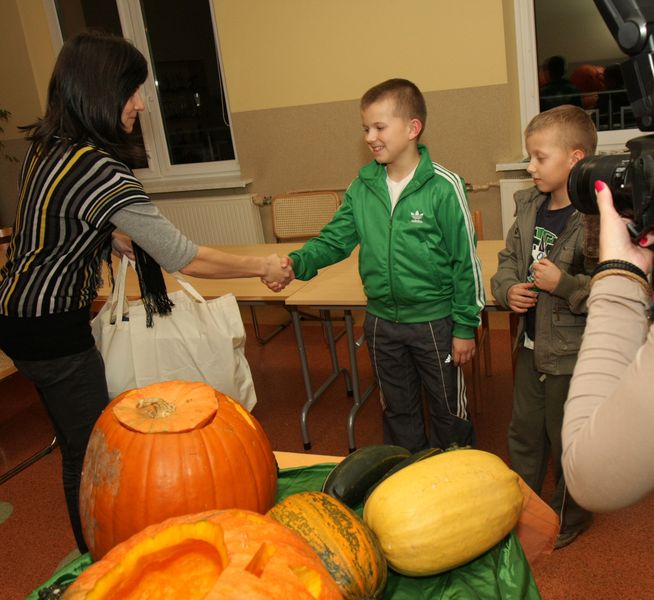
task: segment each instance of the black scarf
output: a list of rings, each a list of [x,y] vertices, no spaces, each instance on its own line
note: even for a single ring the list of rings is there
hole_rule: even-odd
[[[168,296],[164,278],[160,266],[154,259],[135,243],[132,243],[142,301],[144,305],[146,313],[146,327],[153,327],[153,315],[165,316],[170,314],[174,305]]]
[[[153,327],[154,323],[153,315],[165,316],[170,314],[174,305],[168,296],[164,278],[159,264],[147,253],[133,241],[132,245],[135,257],[135,262],[141,296],[146,313],[146,327]],[[115,283],[111,261],[111,253],[109,252],[107,258],[112,286],[113,289]]]

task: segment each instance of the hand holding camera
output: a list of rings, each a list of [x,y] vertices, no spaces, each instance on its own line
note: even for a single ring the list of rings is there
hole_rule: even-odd
[[[626,225],[626,219],[622,217],[614,207],[611,191],[603,181],[595,181],[595,187],[597,194],[597,205],[601,216],[600,223],[600,261],[615,260],[625,260],[634,264],[647,274],[651,274],[654,261],[654,253],[647,247],[654,243],[654,234],[651,230],[639,240],[637,245],[633,243]]]

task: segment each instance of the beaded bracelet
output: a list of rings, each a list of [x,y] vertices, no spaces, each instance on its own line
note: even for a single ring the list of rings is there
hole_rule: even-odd
[[[651,289],[649,283],[641,278],[640,276],[625,270],[619,269],[608,269],[602,271],[591,278],[591,285],[608,276],[616,275],[628,278],[640,284],[645,293],[649,296],[651,295]]]
[[[632,263],[627,261],[616,259],[608,260],[598,263],[592,274],[593,278],[599,274],[606,271],[618,271],[631,273],[643,281],[649,287],[649,281],[647,275],[639,267]],[[623,274],[621,273],[611,273],[614,274]]]

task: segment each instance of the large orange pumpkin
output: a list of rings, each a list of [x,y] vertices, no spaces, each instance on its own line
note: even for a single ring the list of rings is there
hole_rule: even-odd
[[[234,401],[204,383],[172,381],[129,391],[119,396],[105,409],[94,428],[85,457],[80,494],[80,512],[85,539],[94,559],[102,557],[109,549],[150,525],[171,517],[211,510],[236,507],[264,513],[273,505],[276,493],[277,467],[269,441],[257,420]]]
[[[382,597],[387,581],[387,564],[380,544],[375,535],[359,516],[337,499],[325,493],[316,491],[308,491],[292,494],[273,506],[268,515],[302,536],[317,554],[338,585],[344,598],[348,600],[360,600]]]
[[[340,600],[341,596],[335,583],[309,545],[293,532],[267,517],[250,511],[230,509],[176,517],[148,527],[115,547],[100,561],[95,563],[80,575],[62,597],[66,600],[128,600],[150,598],[173,598],[219,600]]]

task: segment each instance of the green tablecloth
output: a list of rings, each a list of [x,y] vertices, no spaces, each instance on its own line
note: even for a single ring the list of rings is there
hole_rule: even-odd
[[[516,535],[512,532],[501,542],[473,561],[461,567],[433,577],[413,578],[401,576],[390,570],[388,584],[382,600],[540,600],[541,596],[537,588],[528,563]],[[309,467],[286,469],[282,470],[279,477],[277,501],[299,491],[319,491],[327,474],[333,469],[334,464],[322,464]],[[35,600],[49,596],[39,596],[39,591],[74,580],[92,561],[89,554],[85,554],[67,565],[28,596],[26,600]]]

